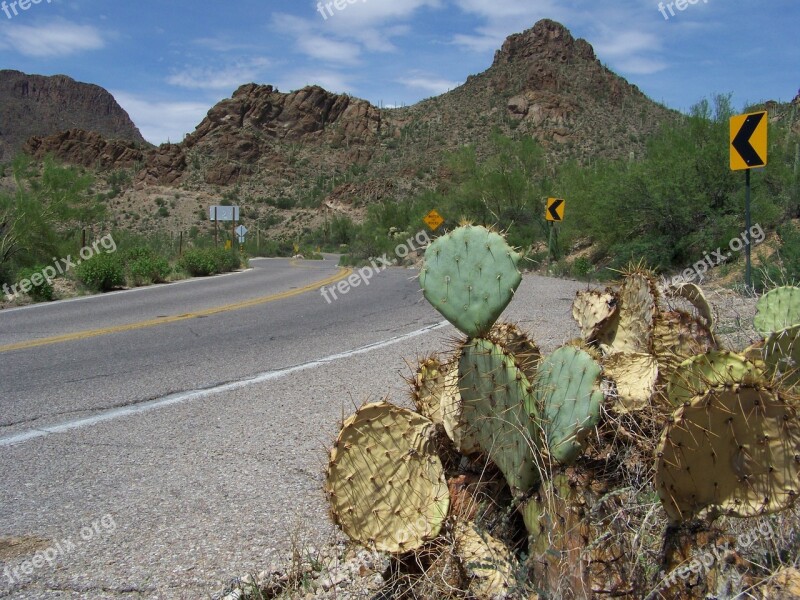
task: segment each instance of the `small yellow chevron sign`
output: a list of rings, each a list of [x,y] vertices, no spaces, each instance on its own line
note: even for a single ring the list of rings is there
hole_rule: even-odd
[[[564,220],[565,200],[556,198],[548,198],[546,209],[546,220],[553,222],[560,222]]]
[[[730,170],[745,170],[765,166],[767,162],[768,115],[766,111],[733,116],[730,120]]]

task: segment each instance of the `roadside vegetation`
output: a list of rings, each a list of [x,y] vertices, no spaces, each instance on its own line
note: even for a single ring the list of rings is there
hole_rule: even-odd
[[[228,250],[214,247],[214,241],[197,236],[181,248],[180,242],[162,234],[143,236],[110,227],[105,194],[96,194],[94,177],[82,168],[59,165],[49,158],[38,164],[25,155],[18,155],[11,164],[3,166],[1,175],[11,175],[14,185],[0,190],[0,301],[19,300],[48,301],[70,295],[108,291],[124,287],[134,287],[232,271],[247,265],[247,257],[236,249]],[[25,295],[19,282],[31,282]]]
[[[639,260],[658,273],[679,273],[744,232],[744,173],[728,170],[729,117],[734,113],[728,96],[717,96],[694,105],[689,115],[650,138],[645,149],[624,159],[605,159],[600,153],[595,160],[552,165],[542,144],[529,137],[509,138],[496,131],[486,152],[467,145],[448,157],[435,189],[423,191],[408,200],[391,199],[368,206],[360,223],[344,215],[327,216],[317,229],[306,228],[289,237],[248,234],[246,244],[228,251],[215,246],[215,238],[195,225],[180,238],[161,232],[144,235],[118,225],[107,204],[132,182],[128,174],[112,173],[104,181],[112,190],[105,193],[87,169],[59,165],[49,158],[40,163],[21,154],[0,170],[0,264],[0,287],[29,279],[63,256],[77,256],[81,248],[111,234],[118,249],[100,252],[92,259],[31,291],[30,298],[41,302],[66,295],[145,285],[230,271],[246,264],[246,256],[321,258],[323,252],[342,254],[342,264],[359,265],[385,254],[393,258],[395,248],[424,228],[422,218],[434,208],[446,219],[436,233],[455,228],[463,219],[505,231],[510,243],[524,251],[529,266],[552,274],[599,280],[613,278],[619,268]],[[791,106],[770,123],[768,167],[752,176],[752,223],[761,226],[769,241],[753,247],[755,285],[758,290],[797,280],[800,274],[800,137],[797,132],[796,106]],[[556,226],[553,246],[549,245],[550,225],[544,218],[547,197],[566,199],[565,220]],[[743,258],[737,253],[716,272],[740,285]],[[238,186],[223,193],[222,204],[240,203]],[[220,233],[220,246],[230,239],[228,230]]]
[[[525,250],[533,264],[547,264],[553,274],[578,276],[615,276],[613,270],[641,260],[658,272],[683,271],[715,248],[724,248],[744,231],[744,173],[728,170],[729,117],[734,113],[728,96],[717,96],[711,101],[699,102],[678,126],[671,126],[650,139],[644,156],[633,156],[626,160],[606,160],[599,156],[588,165],[571,162],[555,167],[546,161],[544,149],[532,138],[512,139],[495,134],[492,153],[479,157],[473,147],[466,147],[449,157],[448,168],[452,177],[434,191],[423,193],[407,203],[389,201],[369,207],[365,222],[356,225],[344,217],[332,221],[308,239],[336,245],[345,244],[351,263],[391,251],[397,243],[389,230],[412,234],[424,227],[421,219],[434,208],[446,219],[441,229],[453,229],[461,219],[507,231],[510,243]],[[793,118],[770,123],[768,168],[753,174],[752,223],[777,236],[770,252],[754,247],[757,287],[769,281],[794,281],[800,274],[800,232],[794,220],[800,218],[799,136],[785,123]],[[557,227],[557,261],[549,261],[548,244],[549,226],[545,219],[545,199],[552,196],[566,199],[566,217]]]

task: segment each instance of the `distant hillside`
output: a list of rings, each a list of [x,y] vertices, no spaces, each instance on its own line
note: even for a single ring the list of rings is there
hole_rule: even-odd
[[[331,93],[316,86],[285,94],[268,85],[245,84],[231,98],[218,103],[185,141],[152,155],[140,180],[147,184],[175,183],[225,185],[240,183],[249,188],[268,188],[272,195],[309,203],[320,200],[366,203],[385,197],[401,197],[418,188],[431,186],[438,178],[438,168],[447,152],[471,143],[483,149],[495,129],[507,134],[528,134],[541,141],[554,161],[640,155],[646,138],[663,123],[677,117],[677,113],[651,101],[635,87],[601,65],[588,41],[574,38],[564,26],[545,19],[523,33],[509,37],[496,54],[492,67],[450,92],[403,109],[380,109],[363,100]],[[347,181],[340,189],[337,181]]]
[[[222,198],[240,205],[250,221],[270,224],[271,235],[290,235],[319,226],[329,210],[360,220],[366,206],[385,200],[402,200],[445,184],[451,177],[445,162],[449,154],[471,143],[481,158],[494,152],[491,140],[495,131],[510,137],[533,137],[541,143],[552,166],[573,159],[585,164],[601,158],[642,158],[647,140],[666,123],[678,122],[682,115],[648,99],[639,89],[603,66],[586,40],[575,39],[563,25],[544,19],[529,30],[510,36],[496,53],[492,66],[452,91],[405,108],[385,109],[345,94],[334,94],[314,85],[286,94],[269,85],[247,83],[209,110],[202,122],[180,143],[144,149],[129,137],[114,141],[70,125],[68,130],[29,140],[24,150],[38,158],[50,153],[65,162],[98,168],[107,173],[126,172],[115,180],[128,182],[108,204],[120,226],[144,231],[192,226],[207,227],[199,212]],[[175,196],[175,205],[167,218],[156,216],[164,196]]]
[[[62,75],[51,76],[29,75],[15,70],[0,70],[0,161],[10,160],[32,136],[48,136],[76,128],[97,133],[106,138],[123,140],[142,145],[148,145],[130,118],[109,92],[96,85],[77,82],[69,77]]]

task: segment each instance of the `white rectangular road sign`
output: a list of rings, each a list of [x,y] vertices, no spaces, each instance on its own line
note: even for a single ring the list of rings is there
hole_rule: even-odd
[[[211,206],[209,209],[209,219],[212,221],[218,220],[219,221],[239,221],[239,206]]]

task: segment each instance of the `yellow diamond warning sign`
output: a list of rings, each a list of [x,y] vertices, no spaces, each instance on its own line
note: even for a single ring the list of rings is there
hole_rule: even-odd
[[[423,219],[423,221],[433,232],[440,227],[444,221],[444,218],[435,210],[431,210]]]

